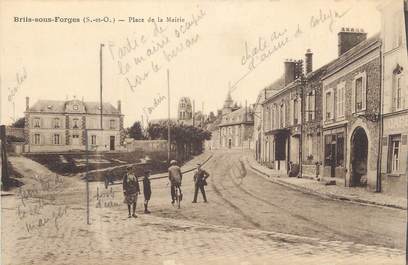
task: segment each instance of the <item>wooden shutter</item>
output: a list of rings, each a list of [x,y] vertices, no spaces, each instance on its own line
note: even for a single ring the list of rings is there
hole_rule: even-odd
[[[294,105],[295,102],[293,98],[291,101],[290,99],[289,114],[289,125],[294,125],[294,107],[295,103]]]
[[[326,109],[326,95],[328,91],[323,90],[325,91],[324,92],[322,96],[323,96],[323,120],[325,121],[327,120]]]
[[[356,112],[355,99],[355,92],[356,94],[355,85],[356,85],[355,78],[352,82],[352,92],[351,99],[352,113],[355,113]]]
[[[305,120],[306,122],[309,121],[309,115],[310,111],[309,106],[310,96],[307,92],[306,94],[305,101],[305,108],[303,109],[307,110],[305,112]]]
[[[302,110],[301,112],[302,104],[302,98],[298,98],[298,106],[297,111],[298,109],[298,116],[297,114],[298,120],[298,124],[302,124]]]
[[[362,110],[366,110],[366,102],[367,96],[366,98],[367,92],[367,77],[365,72],[364,75],[362,77]]]

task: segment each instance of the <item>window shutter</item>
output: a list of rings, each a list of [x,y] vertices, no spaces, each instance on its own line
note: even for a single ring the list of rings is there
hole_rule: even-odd
[[[315,105],[316,98],[315,94],[316,92],[314,91],[312,92],[311,101],[312,99],[311,104],[311,110],[310,110],[312,114],[311,117],[312,115],[312,120],[316,119],[315,118],[315,109],[316,103]]]
[[[326,109],[326,97],[327,91],[325,91],[323,95],[323,120],[325,121],[327,120]]]
[[[295,102],[293,98],[290,102],[289,111],[289,117],[290,117],[289,121],[289,125],[294,125],[294,104]]]
[[[302,98],[299,98],[298,101],[298,116],[297,114],[298,120],[298,124],[302,124]]]
[[[340,113],[340,92],[341,94],[340,88],[341,90],[340,86],[337,86],[336,91],[336,95],[335,100],[336,104],[334,105],[336,105],[335,109],[336,113],[336,118],[338,118]]]
[[[355,113],[356,112],[355,99],[355,92],[356,94],[355,87],[356,83],[355,82],[355,78],[352,82],[352,92],[351,99],[352,113]]]
[[[310,111],[309,113],[310,110],[308,109],[309,105],[309,101],[311,100],[309,95],[308,94],[307,92],[305,99],[306,99],[305,102],[306,100],[305,108],[306,112],[305,110],[305,120],[307,123],[309,115]]]
[[[365,73],[364,72],[362,83],[363,83],[362,86],[362,110],[366,110],[366,103],[367,87],[367,77]]]

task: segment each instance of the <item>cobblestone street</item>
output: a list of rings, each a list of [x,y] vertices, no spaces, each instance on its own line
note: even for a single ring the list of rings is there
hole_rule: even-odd
[[[123,203],[121,185],[112,185],[107,191],[101,183],[91,183],[91,225],[86,224],[85,184],[80,181],[67,181],[63,190],[57,194],[54,202],[44,203],[38,216],[48,216],[44,223],[27,231],[27,218],[22,218],[17,210],[22,201],[16,196],[2,197],[2,227],[8,227],[2,233],[2,264],[213,264],[393,264],[404,264],[405,259],[404,244],[405,214],[403,210],[344,202],[308,195],[270,182],[248,168],[241,152],[217,152],[203,167],[211,174],[207,188],[209,203],[205,204],[200,196],[197,204],[191,204],[193,194],[192,173],[185,174],[183,180],[184,199],[180,210],[171,206],[169,190],[166,179],[152,180],[151,215],[143,215],[141,195],[138,202],[137,218],[127,219],[127,208]],[[184,167],[188,168],[207,158],[208,154],[196,158]],[[36,172],[47,173],[45,168],[28,164]],[[35,205],[35,199],[28,199],[23,203]],[[66,206],[63,213],[53,213],[62,206]]]

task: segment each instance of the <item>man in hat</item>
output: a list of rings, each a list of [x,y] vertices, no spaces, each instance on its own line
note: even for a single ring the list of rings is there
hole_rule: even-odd
[[[132,215],[135,219],[137,217],[135,213],[136,209],[137,197],[139,193],[140,195],[140,189],[137,176],[134,174],[133,169],[130,165],[128,168],[127,166],[127,173],[124,175],[123,180],[123,191],[125,196],[124,203],[126,203],[128,207],[128,217],[129,219]],[[131,216],[131,206],[133,206],[132,213],[133,213]]]
[[[177,186],[180,190],[180,198],[182,198],[181,188],[180,188],[182,180],[182,175],[180,167],[177,165],[177,161],[176,160],[172,160],[170,163],[170,167],[168,169],[169,179],[171,186],[171,194],[172,202],[170,203],[174,204],[175,200],[175,189]]]
[[[205,203],[207,203],[207,200],[204,186],[208,185],[207,184],[206,180],[209,176],[209,173],[205,171],[205,170],[201,168],[201,164],[197,164],[197,169],[194,175],[195,190],[194,194],[194,198],[192,202],[192,203],[196,203],[197,201],[198,190],[202,191],[201,192]]]

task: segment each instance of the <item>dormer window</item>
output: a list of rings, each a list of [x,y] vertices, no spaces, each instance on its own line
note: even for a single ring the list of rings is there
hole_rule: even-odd
[[[78,110],[79,109],[78,105],[74,104],[76,105],[73,105],[73,110]]]

